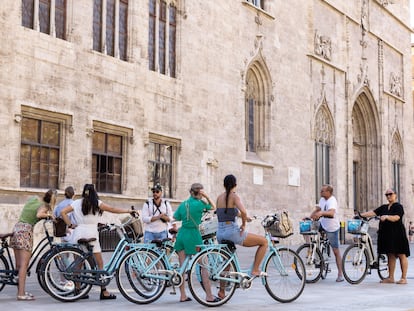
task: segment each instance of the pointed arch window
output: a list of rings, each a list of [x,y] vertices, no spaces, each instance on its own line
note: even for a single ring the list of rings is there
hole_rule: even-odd
[[[265,78],[263,67],[259,62],[255,62],[249,69],[246,76],[245,110],[245,127],[246,147],[246,151],[256,153],[262,151],[268,150],[270,146],[269,134],[270,122],[270,102],[267,100],[268,96],[268,91],[267,83],[268,79]]]
[[[401,171],[403,160],[403,148],[401,138],[399,134],[395,133],[393,136],[391,147],[391,151],[392,171],[392,186],[394,190],[398,193],[400,201],[401,199]]]
[[[320,195],[319,191],[323,184],[329,184],[331,179],[330,174],[330,167],[331,147],[333,143],[333,127],[330,116],[329,111],[325,103],[319,110],[316,116],[315,125],[315,195],[316,203],[319,199]]]

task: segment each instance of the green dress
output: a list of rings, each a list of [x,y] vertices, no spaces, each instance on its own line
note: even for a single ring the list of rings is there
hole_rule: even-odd
[[[176,237],[175,245],[174,247],[176,251],[184,250],[186,255],[196,254],[196,245],[202,244],[202,238],[198,228],[204,211],[209,210],[213,207],[209,204],[208,204],[201,200],[197,199],[191,196],[189,199],[181,203],[173,215],[175,220],[182,221],[181,229],[180,228]]]

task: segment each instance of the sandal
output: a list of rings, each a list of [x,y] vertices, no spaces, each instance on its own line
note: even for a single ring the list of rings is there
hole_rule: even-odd
[[[21,296],[19,295],[17,296],[17,300],[22,301],[30,301],[35,300],[35,298],[32,294],[24,293],[26,294]]]
[[[222,299],[221,298],[214,296],[214,299],[212,300],[207,300],[205,301],[213,303],[220,302]]]
[[[400,280],[395,283],[397,284],[407,284],[407,280],[403,278],[401,279]]]
[[[100,294],[100,300],[109,300],[116,299],[116,295],[110,293],[107,295],[104,294],[106,290],[106,288],[102,288]]]

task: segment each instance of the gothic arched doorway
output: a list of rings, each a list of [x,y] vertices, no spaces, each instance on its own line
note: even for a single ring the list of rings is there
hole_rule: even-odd
[[[378,114],[372,97],[368,91],[363,91],[357,98],[354,104],[352,112],[353,162],[353,178],[352,182],[353,194],[353,204],[354,210],[363,211],[369,210],[377,206],[380,201],[381,173],[380,158],[381,158]]]

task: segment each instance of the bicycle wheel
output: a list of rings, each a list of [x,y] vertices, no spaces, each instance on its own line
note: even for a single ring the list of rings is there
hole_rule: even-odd
[[[50,249],[42,255],[39,259],[36,266],[36,270],[38,282],[42,289],[47,293],[48,293],[48,291],[44,281],[44,275],[41,271],[42,266],[45,262],[48,257],[52,253],[56,250],[53,249]]]
[[[121,261],[116,273],[116,279],[117,285],[122,295],[131,302],[139,304],[147,304],[155,301],[163,294],[167,285],[164,272],[161,276],[160,272],[166,270],[166,264],[163,260],[159,260],[159,255],[156,251],[148,249],[136,249],[125,254]],[[165,277],[162,280],[159,276]]]
[[[0,257],[0,270],[5,272],[1,272],[0,277],[3,280],[7,280],[11,277],[11,273],[6,271],[9,271],[9,265],[6,259],[2,254]],[[6,284],[6,283],[1,282],[3,283],[0,283],[0,291],[2,291]]]
[[[316,249],[314,258],[312,258],[312,250],[310,244],[303,244],[298,248],[296,252],[302,260],[305,266],[306,274],[306,283],[314,283],[318,281],[322,276],[324,268],[324,264],[322,255],[318,248]]]
[[[361,245],[356,244],[354,245],[350,245],[345,251],[343,255],[342,261],[342,265],[344,277],[350,284],[359,284],[365,277],[368,271],[368,257],[367,250]]]
[[[68,302],[77,300],[88,294],[92,286],[91,284],[81,283],[72,281],[71,278],[76,277],[76,272],[67,272],[65,271],[73,265],[75,260],[78,260],[84,254],[80,249],[73,247],[69,247],[67,248],[60,248],[53,252],[46,258],[44,263],[40,269],[40,273],[43,275],[41,282],[43,282],[49,294],[56,299],[63,302]],[[91,256],[86,260],[81,261],[79,269],[86,270],[91,270],[95,268],[95,264]],[[87,275],[82,275],[82,277],[87,277]],[[92,274],[90,278],[94,277]]]
[[[264,271],[266,275],[264,278],[264,284],[267,291],[272,298],[280,302],[285,303],[294,301],[302,294],[306,281],[306,272],[304,263],[298,254],[291,249],[285,248],[281,248],[274,252],[265,260]]]
[[[378,274],[381,280],[385,279],[389,277],[388,262],[388,256],[385,254],[379,254],[377,259],[378,269]]]
[[[189,272],[188,283],[191,294],[199,303],[205,306],[212,307],[219,306],[224,304],[231,299],[239,282],[235,273],[237,270],[234,261],[229,259],[230,255],[223,251],[216,249],[211,250],[206,250],[196,255],[193,259]],[[206,296],[206,291],[211,291],[214,297],[218,296],[217,292],[221,290],[224,291],[224,297],[221,299],[214,299],[218,301],[207,301]]]

